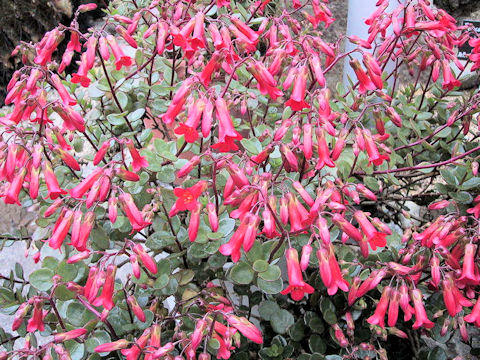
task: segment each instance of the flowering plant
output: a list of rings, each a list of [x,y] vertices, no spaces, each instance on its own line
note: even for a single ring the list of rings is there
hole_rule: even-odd
[[[407,359],[422,355],[420,333],[441,343],[458,330],[463,340],[469,342],[468,328],[480,325],[478,249],[480,205],[478,167],[480,125],[474,122],[480,100],[478,91],[456,92],[464,67],[480,68],[480,39],[470,27],[460,27],[445,11],[431,8],[428,0],[408,0],[389,11],[389,0],[378,0],[377,9],[367,20],[369,39],[352,36],[328,44],[321,34],[334,20],[326,0],[293,1],[285,8],[271,0],[260,0],[246,6],[242,1],[204,1],[112,0],[103,24],[82,34],[76,19],[96,5],[80,5],[70,26],[59,25],[35,44],[22,43],[15,51],[25,66],[14,73],[5,102],[13,108],[0,119],[2,131],[0,180],[5,204],[40,205],[34,231],[26,237],[4,236],[4,245],[26,239],[28,252],[43,266],[25,278],[20,268],[2,278],[1,309],[13,316],[13,334],[1,333],[1,358],[88,359],[108,358],[145,359],[320,359],[385,358],[394,345],[409,338]],[[355,73],[348,86],[328,84],[329,72],[347,60]],[[456,58],[456,48],[468,41],[474,49],[466,65]],[[414,80],[404,87],[398,81],[400,69],[406,68]],[[441,346],[430,351],[429,358],[443,358]],[[58,63],[53,55],[64,41],[66,46]],[[341,52],[344,41],[357,45],[352,51]]]

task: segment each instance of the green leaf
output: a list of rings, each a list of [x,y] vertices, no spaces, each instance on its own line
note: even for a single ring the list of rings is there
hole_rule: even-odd
[[[461,185],[461,189],[463,190],[467,190],[480,186],[480,177],[475,177],[466,181]]]
[[[97,331],[86,340],[85,344],[87,352],[92,353],[93,353],[96,346],[106,343],[111,342],[111,339],[109,335],[106,331],[100,330],[101,331]]]
[[[292,314],[283,308],[282,310],[276,312],[272,314],[270,321],[272,328],[276,333],[280,334],[284,334],[287,332],[288,328],[294,324],[294,318]]]
[[[459,191],[461,192],[454,193],[452,192],[448,194],[455,200],[463,204],[470,204],[473,200],[473,196],[469,193],[465,191]]]
[[[53,281],[52,279],[55,274],[52,270],[44,268],[37,270],[30,274],[29,278],[30,284],[38,290],[41,291],[48,291],[53,285]]]
[[[326,344],[323,340],[321,336],[316,334],[312,334],[314,335],[311,335],[308,342],[309,344],[310,350],[313,352],[322,354],[325,353],[326,349]]]
[[[335,307],[333,303],[330,299],[326,298],[322,298],[321,302],[320,303],[320,308],[323,315],[324,320],[329,324],[332,325],[338,322],[335,312]]]
[[[69,353],[72,360],[78,360],[82,359],[85,352],[85,348],[84,344],[80,343],[77,342],[73,340],[70,340],[63,343],[66,349]]]
[[[261,260],[256,260],[253,264],[253,271],[261,273],[266,271],[269,269],[269,265],[267,261],[260,259]]]
[[[281,278],[278,279],[274,281],[266,281],[262,279],[259,277],[257,280],[257,285],[264,293],[269,294],[278,294],[283,288],[283,282]],[[259,273],[262,274],[264,273]]]
[[[241,143],[248,152],[252,155],[256,155],[262,151],[262,145],[259,140],[255,137],[251,137],[253,138],[245,138],[240,141]]]
[[[254,272],[250,265],[244,262],[240,262],[238,263],[232,267],[230,274],[231,279],[236,283],[245,285],[249,284],[253,281],[254,277]]]
[[[74,280],[78,273],[77,267],[73,264],[67,264],[66,261],[61,261],[56,270],[56,273],[62,277],[62,280],[66,282]]]
[[[458,185],[458,181],[451,171],[447,169],[442,169],[441,168],[440,173],[442,177],[449,185],[456,186]]]
[[[145,111],[145,109],[143,108],[139,108],[129,114],[128,115],[127,117],[130,122],[133,122],[140,119],[144,115]]]
[[[447,355],[444,350],[440,347],[439,348],[438,346],[434,348],[428,353],[427,360],[446,360],[448,359]]]
[[[279,311],[280,309],[279,305],[275,302],[273,301],[267,300],[262,302],[259,306],[258,310],[261,317],[265,320],[270,321],[273,314]]]
[[[259,272],[259,276],[262,280],[269,281],[277,281],[281,276],[281,272],[280,268],[276,265],[274,265],[270,264],[267,270],[260,273]]]
[[[124,116],[129,112],[122,112],[124,113],[116,114],[111,114],[107,115],[107,120],[111,125],[116,126],[125,124],[125,121]]]

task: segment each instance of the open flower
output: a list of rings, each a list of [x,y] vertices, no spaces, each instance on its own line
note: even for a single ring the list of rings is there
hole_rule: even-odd
[[[289,283],[288,287],[281,292],[282,295],[290,294],[291,298],[295,301],[299,301],[303,298],[305,294],[311,294],[314,292],[314,288],[308,284],[304,282],[299,262],[297,249],[292,248],[286,249],[285,258],[286,256]]]

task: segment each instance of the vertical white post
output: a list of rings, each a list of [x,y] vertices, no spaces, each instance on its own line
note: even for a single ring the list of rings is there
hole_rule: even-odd
[[[365,20],[370,17],[373,12],[377,9],[376,4],[377,0],[349,0],[348,10],[347,27],[346,35],[348,36],[355,35],[367,41],[368,35],[369,37],[368,30],[369,26],[365,24]],[[355,74],[349,63],[349,58],[347,57],[345,61],[343,76],[343,83],[348,86],[348,77],[355,82],[356,78]],[[391,11],[396,8],[399,4],[398,0],[389,0],[390,4],[386,11]],[[345,51],[348,52],[357,47],[357,45],[350,43],[347,39],[346,43],[346,47]],[[360,60],[362,58],[360,53],[353,53],[351,56]],[[387,65],[386,71],[393,69],[394,63]],[[389,79],[393,81],[393,78]]]

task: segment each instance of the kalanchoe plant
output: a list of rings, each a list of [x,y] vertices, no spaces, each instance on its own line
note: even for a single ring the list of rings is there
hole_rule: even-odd
[[[2,131],[0,180],[4,203],[28,206],[39,203],[39,214],[30,236],[5,235],[5,245],[26,240],[28,253],[43,266],[25,279],[21,267],[2,275],[1,310],[13,316],[13,335],[0,332],[1,358],[84,359],[114,358],[139,359],[323,359],[386,358],[396,342],[410,359],[421,355],[420,334],[444,342],[458,330],[466,343],[470,326],[480,327],[480,313],[478,252],[480,205],[478,165],[480,146],[477,115],[480,98],[478,91],[455,92],[465,67],[480,68],[480,39],[471,27],[461,27],[443,10],[434,9],[427,0],[406,0],[390,11],[388,5],[397,1],[378,0],[377,9],[367,20],[369,39],[352,36],[329,44],[321,34],[334,20],[326,0],[295,0],[291,3],[261,0],[248,5],[240,1],[204,1],[112,0],[102,25],[80,33],[77,18],[96,6],[82,4],[70,26],[59,25],[36,44],[21,43],[15,51],[25,66],[14,73],[5,102],[12,109],[0,119]],[[347,61],[356,73],[349,86],[326,83],[330,71]],[[466,65],[456,58],[456,48],[468,41],[474,49]],[[406,68],[414,81],[402,85],[398,74]],[[58,64],[52,56],[63,41],[67,45]],[[344,41],[357,45],[351,52],[341,52]],[[429,358],[442,358],[442,348],[432,349]],[[408,346],[394,338],[409,339]]]

